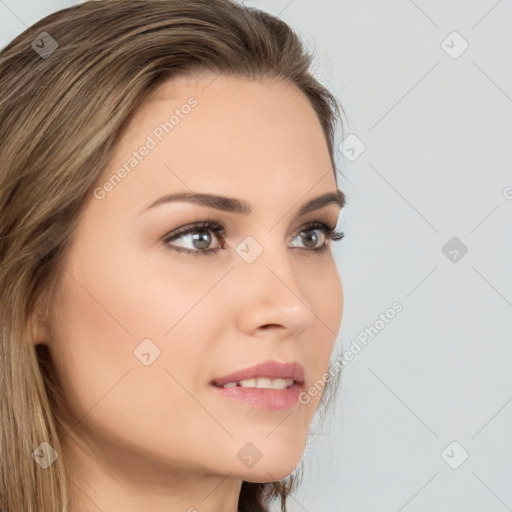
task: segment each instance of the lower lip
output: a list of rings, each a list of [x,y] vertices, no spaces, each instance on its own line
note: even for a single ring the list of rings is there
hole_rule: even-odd
[[[245,403],[254,407],[267,410],[283,410],[291,408],[298,403],[300,394],[302,390],[299,384],[295,383],[291,386],[284,389],[271,389],[235,387],[229,388],[210,386],[217,392],[228,398]]]

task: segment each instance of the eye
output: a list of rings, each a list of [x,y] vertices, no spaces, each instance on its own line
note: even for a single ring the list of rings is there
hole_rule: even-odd
[[[214,238],[224,238],[226,231],[222,225],[214,220],[205,220],[178,229],[168,234],[162,239],[163,243],[173,250],[179,253],[185,253],[197,256],[201,254],[206,255],[212,255],[221,250],[227,249],[225,245],[218,247],[211,248],[210,246]],[[320,254],[326,251],[330,245],[329,241],[339,241],[344,237],[344,233],[335,231],[335,227],[319,221],[314,221],[303,227],[294,237],[304,240],[304,246],[291,245],[309,253],[313,253]],[[184,247],[176,244],[176,240],[189,238],[189,247]],[[318,246],[319,241],[322,243]]]
[[[173,250],[179,253],[183,252],[197,256],[200,254],[206,255],[216,253],[220,248],[209,248],[213,238],[218,238],[217,235],[221,236],[225,236],[225,228],[215,220],[206,220],[189,225],[172,232],[164,237],[163,242]],[[193,248],[185,248],[169,243],[188,236]],[[212,238],[210,233],[216,233]]]
[[[329,225],[323,222],[315,221],[310,223],[300,230],[297,236],[304,240],[305,248],[318,253],[322,253],[326,251],[330,245],[329,241],[339,241],[345,236],[343,232],[339,232],[335,230],[335,225]],[[319,240],[323,241],[318,248],[317,245]]]

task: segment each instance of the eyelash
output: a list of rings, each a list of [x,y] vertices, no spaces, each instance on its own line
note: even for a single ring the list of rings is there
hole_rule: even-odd
[[[197,256],[201,255],[212,255],[223,248],[209,249],[203,249],[191,250],[176,246],[168,245],[173,240],[178,239],[185,235],[200,232],[210,231],[223,238],[226,233],[224,226],[214,220],[205,220],[181,228],[165,235],[162,240],[168,247],[178,253],[184,253]],[[314,221],[307,224],[296,234],[294,238],[299,235],[305,232],[317,229],[322,230],[326,239],[326,243],[319,248],[314,249],[298,248],[319,255],[323,254],[327,250],[330,245],[327,241],[338,241],[345,237],[344,232],[336,231],[335,226],[329,225],[320,221]]]

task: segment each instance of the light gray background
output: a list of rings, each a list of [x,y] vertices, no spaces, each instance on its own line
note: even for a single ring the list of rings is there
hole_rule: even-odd
[[[299,492],[289,499],[290,512],[500,512],[512,509],[512,335],[512,0],[478,0],[466,1],[420,0],[248,0],[244,3],[267,10],[293,25],[317,56],[317,77],[332,89],[347,112],[348,124],[338,143],[350,134],[356,135],[340,146],[340,186],[350,198],[339,225],[347,236],[335,249],[345,296],[344,315],[335,353],[349,348],[354,340],[397,300],[404,310],[378,332],[342,371],[342,385],[335,404],[322,425],[317,419],[304,456],[306,474]],[[0,46],[46,14],[78,2],[69,1],[0,0]],[[455,236],[469,249],[463,257],[460,250],[446,257],[441,248]],[[356,144],[366,148],[360,155]]]

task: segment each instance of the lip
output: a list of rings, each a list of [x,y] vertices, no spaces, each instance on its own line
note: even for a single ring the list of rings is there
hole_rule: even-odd
[[[259,377],[263,377],[271,379],[275,379],[279,378],[284,379],[292,378],[301,388],[304,383],[305,378],[303,366],[296,362],[280,363],[276,361],[270,360],[260,364],[237,371],[233,373],[213,380],[212,385],[217,387],[221,387],[230,382],[236,382],[247,379]]]
[[[244,403],[254,408],[270,411],[280,411],[292,408],[298,405],[302,388],[298,383],[294,383],[291,387],[280,389],[246,388],[241,387],[227,388],[211,386],[210,389],[219,396],[228,400],[233,400],[240,403]]]

